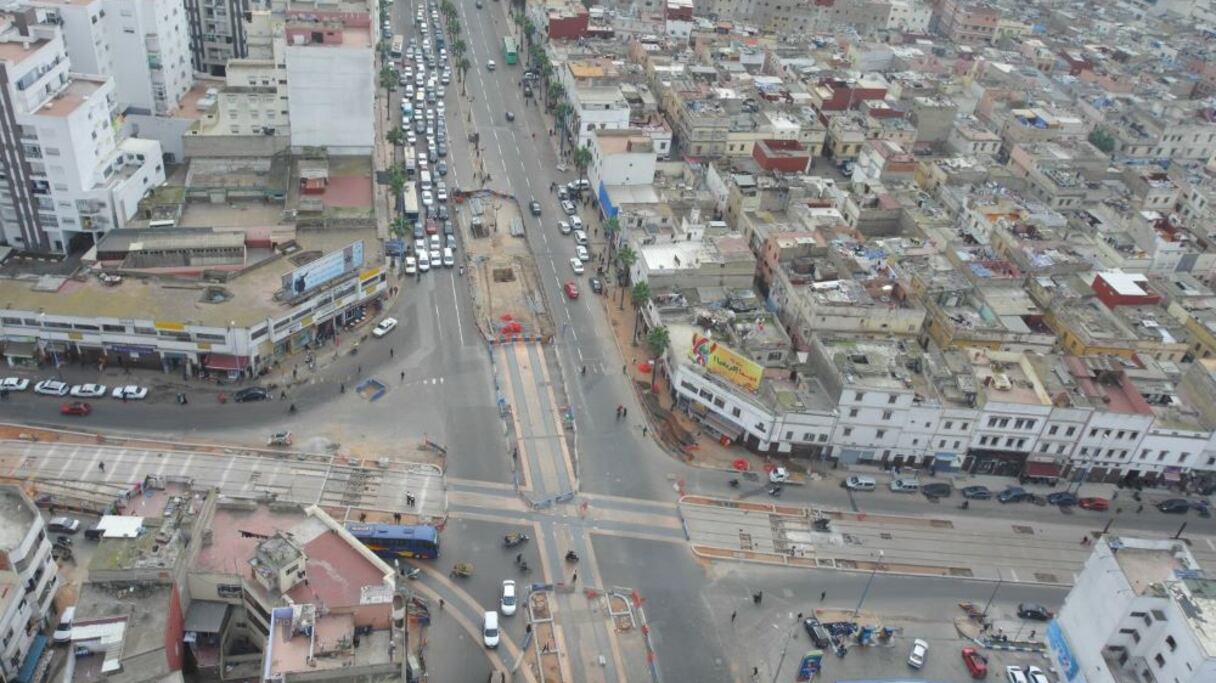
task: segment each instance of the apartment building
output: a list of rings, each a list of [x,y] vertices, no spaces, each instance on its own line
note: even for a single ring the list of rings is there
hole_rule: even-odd
[[[160,144],[152,140],[121,138],[113,122],[119,107],[113,78],[71,77],[62,31],[45,9],[29,8],[0,14],[0,65],[7,84],[2,93],[4,108],[13,114],[0,122],[0,163],[8,183],[0,188],[0,242],[32,251],[63,253],[91,246],[101,234],[124,225],[135,212],[140,198],[165,180]]]
[[[140,113],[170,115],[176,112],[181,100],[193,83],[193,73],[189,50],[189,30],[186,14],[180,1],[170,0],[105,0],[106,15],[104,20],[111,53],[116,94],[120,107]]]
[[[40,511],[20,487],[13,486],[0,487],[0,556],[4,569],[0,571],[0,679],[11,681],[21,680],[21,675],[32,676],[44,654],[49,655],[49,637],[41,632],[54,620],[53,600],[59,586],[57,562],[52,558],[51,545]]]
[[[939,16],[939,31],[954,42],[962,44],[973,44],[990,43],[995,40],[996,31],[1002,16],[1002,10],[997,6],[972,0],[942,0]]]
[[[247,16],[252,10],[269,7],[268,0],[184,0],[184,7],[188,21],[190,57],[194,70],[218,77],[225,76],[228,60],[249,57],[246,27]]]
[[[613,85],[592,86],[588,85],[576,85],[574,89],[567,91],[572,111],[568,124],[576,133],[573,137],[577,147],[589,146],[594,131],[626,129],[630,127],[631,110],[619,86]]]

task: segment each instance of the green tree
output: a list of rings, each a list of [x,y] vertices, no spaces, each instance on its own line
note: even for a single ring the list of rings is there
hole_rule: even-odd
[[[454,57],[458,59],[464,55],[467,49],[467,44],[461,39],[458,38],[453,40],[451,46],[451,50]]]
[[[408,181],[405,171],[400,164],[393,166],[389,173],[389,183],[393,193],[394,197],[399,197]]]
[[[1088,136],[1088,141],[1104,153],[1111,154],[1114,150],[1116,146],[1116,141],[1113,135],[1107,129],[1100,127],[1096,127]]]
[[[632,266],[637,260],[638,256],[629,245],[623,245],[616,251],[616,261],[618,277],[623,274],[628,282],[628,275]],[[621,288],[619,310],[623,310],[625,294],[625,288]]]
[[[633,335],[635,341],[637,338],[638,329],[643,307],[652,300],[652,295],[649,286],[647,282],[639,282],[632,287],[631,294],[631,301],[635,309],[635,329]]]
[[[575,150],[573,158],[574,163],[581,179],[585,179],[585,173],[592,159],[592,155],[590,149],[585,146]]]
[[[620,228],[618,217],[612,216],[605,219],[601,225],[609,247],[609,259],[613,260],[613,252],[615,248],[616,238]]]
[[[396,86],[398,82],[398,76],[396,71],[391,66],[385,65],[379,73],[380,84],[382,88],[392,91]]]
[[[654,359],[661,357],[670,344],[670,335],[666,326],[661,325],[651,329],[647,335],[647,344],[651,352]]]
[[[565,88],[559,83],[555,81],[549,83],[546,93],[547,97],[547,102],[550,107],[554,106],[565,96]]]
[[[454,17],[449,20],[448,25],[449,34],[454,39],[460,35],[462,26],[460,20]]]
[[[386,134],[386,139],[395,146],[400,146],[405,144],[406,139],[406,135],[401,127],[395,127]]]

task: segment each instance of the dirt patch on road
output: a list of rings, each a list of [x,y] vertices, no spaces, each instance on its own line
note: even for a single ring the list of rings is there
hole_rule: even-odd
[[[553,323],[545,308],[539,284],[539,273],[524,236],[512,234],[527,223],[516,200],[483,192],[479,197],[466,198],[458,204],[457,216],[475,310],[475,318],[483,334],[493,337],[502,334],[546,337],[554,334]]]

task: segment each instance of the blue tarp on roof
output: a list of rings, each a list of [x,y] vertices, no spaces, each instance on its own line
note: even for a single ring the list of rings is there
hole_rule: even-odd
[[[33,641],[16,679],[16,683],[30,683],[33,677],[36,668],[45,650],[48,643],[48,637],[42,634],[38,634]]]

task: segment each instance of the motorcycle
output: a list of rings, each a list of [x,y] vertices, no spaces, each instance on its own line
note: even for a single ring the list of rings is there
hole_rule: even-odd
[[[566,561],[572,563],[576,563],[579,561],[579,557],[573,550],[566,552],[565,559]]]
[[[769,495],[775,497],[779,497],[783,488],[779,485],[775,485],[768,488],[767,491]]]
[[[731,478],[728,483],[731,488],[738,488],[740,483],[738,479],[736,478]]]
[[[969,509],[969,500],[965,500],[957,507],[961,510],[965,510]]]
[[[416,580],[420,577],[422,569],[418,567],[413,567],[405,572],[405,577],[410,580]]]

